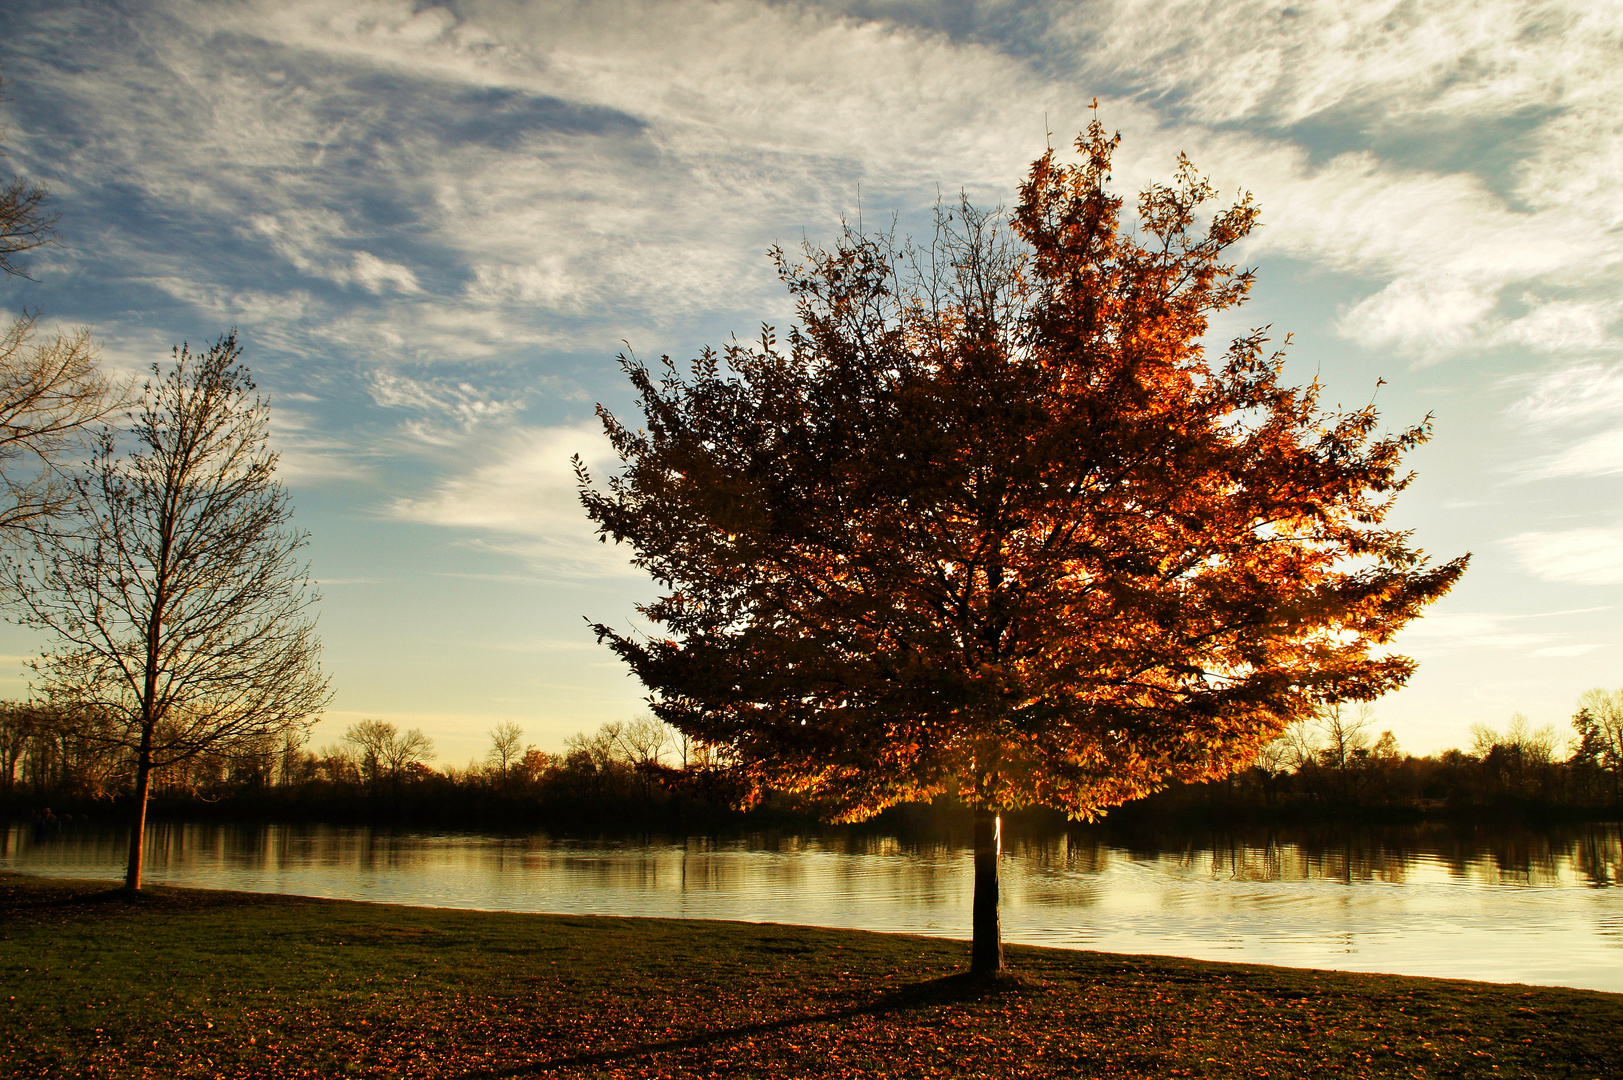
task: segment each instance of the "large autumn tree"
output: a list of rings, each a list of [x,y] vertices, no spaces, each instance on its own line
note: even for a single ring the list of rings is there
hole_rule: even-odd
[[[664,632],[636,636],[594,627],[651,690],[655,713],[691,737],[727,751],[754,786],[815,793],[856,821],[899,802],[956,792],[977,815],[973,971],[996,972],[1002,963],[997,911],[998,811],[1038,803],[1084,818],[1174,782],[1220,777],[1244,765],[1287,724],[1326,702],[1372,698],[1404,682],[1415,663],[1378,648],[1463,573],[1465,557],[1435,567],[1382,519],[1409,479],[1400,458],[1428,435],[1426,424],[1382,435],[1374,409],[1326,409],[1317,385],[1289,386],[1264,329],[1239,337],[1216,359],[1202,345],[1210,314],[1240,304],[1254,280],[1224,257],[1258,220],[1250,198],[1208,214],[1213,189],[1181,158],[1174,183],[1142,192],[1133,229],[1108,186],[1114,140],[1094,121],[1069,164],[1046,152],[1033,166],[1009,224],[966,206],[942,215],[935,242],[922,249],[848,232],[836,249],[776,260],[799,311],[785,346],[766,328],[758,341],[706,352],[683,373],[667,357],[658,372],[622,357],[644,413],[639,426],[598,410],[624,466],[599,489],[581,469],[582,499],[604,538],[627,543],[664,594],[638,610]]]

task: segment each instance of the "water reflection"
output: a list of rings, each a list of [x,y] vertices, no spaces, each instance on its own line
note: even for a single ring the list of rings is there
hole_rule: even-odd
[[[1429,826],[1395,829],[1125,836],[1094,830],[1011,838],[1005,865],[1003,918],[1007,940],[1067,947],[1565,985],[1623,991],[1623,842],[1618,824],[1546,829],[1451,829]],[[959,937],[967,932],[971,885],[969,851],[961,844],[861,833],[574,839],[544,835],[498,836],[315,826],[158,824],[149,838],[149,879],[155,882],[457,907],[805,923]],[[0,833],[0,867],[34,873],[117,878],[127,843],[119,830],[79,826],[40,843],[20,824]]]

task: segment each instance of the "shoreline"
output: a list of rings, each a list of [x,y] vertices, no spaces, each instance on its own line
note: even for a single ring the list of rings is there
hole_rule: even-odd
[[[527,914],[158,887],[133,900],[99,882],[0,873],[0,1012],[0,1067],[20,1076],[767,1076],[1337,1076],[1614,1076],[1616,1031],[1623,1029],[1623,994],[1009,945],[1010,977],[988,985],[964,979],[968,948],[962,941],[765,923]]]

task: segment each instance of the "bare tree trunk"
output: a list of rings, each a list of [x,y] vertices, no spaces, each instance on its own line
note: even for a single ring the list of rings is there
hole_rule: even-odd
[[[1001,851],[1001,824],[999,815],[993,810],[975,809],[974,814],[974,883],[972,918],[973,933],[970,974],[985,976],[994,975],[1004,969],[999,912],[999,859]]]
[[[147,812],[148,796],[152,766],[150,743],[150,733],[143,738],[143,745],[138,759],[135,792],[135,818],[132,829],[125,885],[126,890],[133,892],[141,888],[144,848],[144,835]]]

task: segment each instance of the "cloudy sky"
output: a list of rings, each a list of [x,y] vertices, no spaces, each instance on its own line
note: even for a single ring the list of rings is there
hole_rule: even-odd
[[[921,228],[938,193],[1005,205],[1050,131],[1065,144],[1097,97],[1104,122],[1124,135],[1115,176],[1126,190],[1163,177],[1183,150],[1226,192],[1254,191],[1266,222],[1242,254],[1261,271],[1254,298],[1218,331],[1268,324],[1296,335],[1289,372],[1351,407],[1375,398],[1393,428],[1435,413],[1435,440],[1411,458],[1420,475],[1397,512],[1429,553],[1476,553],[1464,582],[1400,640],[1422,666],[1410,687],[1377,703],[1377,720],[1416,753],[1467,743],[1472,722],[1502,727],[1515,712],[1563,727],[1583,689],[1623,684],[1623,7],[1569,2],[1131,0],[796,3],[754,0],[564,3],[242,2],[10,0],[0,11],[8,167],[51,187],[63,243],[31,259],[34,279],[0,285],[5,309],[42,308],[46,322],[93,327],[109,366],[132,371],[239,326],[251,367],[273,402],[275,437],[324,595],[320,624],[337,695],[317,744],[363,716],[424,728],[452,764],[482,752],[487,728],[515,719],[539,747],[640,711],[641,690],[587,633],[581,616],[622,623],[650,589],[593,538],[574,498],[568,455],[607,464],[591,410],[631,404],[614,353],[682,356],[790,313],[764,250],[774,242],[829,241],[842,215]],[[20,661],[39,643],[10,626],[0,632],[0,695],[27,693]]]

